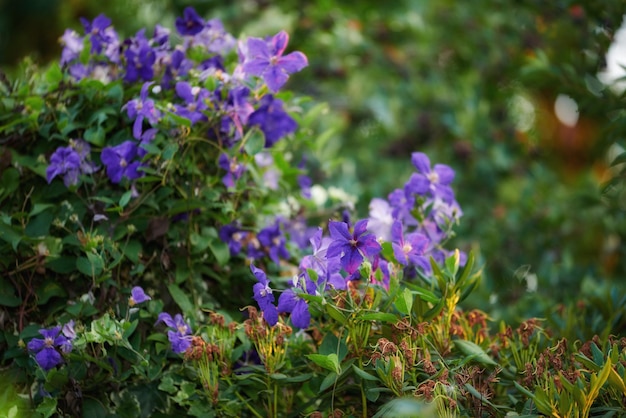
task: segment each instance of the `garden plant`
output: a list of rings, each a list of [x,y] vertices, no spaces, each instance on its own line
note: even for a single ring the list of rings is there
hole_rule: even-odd
[[[546,416],[565,417],[620,416],[626,412],[626,340],[614,332],[624,321],[616,308],[601,316],[581,305],[574,310],[562,305],[547,318],[525,317],[517,323],[495,322],[482,309],[463,309],[463,303],[480,287],[483,267],[474,253],[451,246],[463,212],[454,190],[455,170],[416,149],[405,153],[413,171],[392,189],[368,202],[369,213],[360,216],[351,192],[315,183],[311,173],[333,136],[322,121],[331,110],[330,105],[288,91],[289,80],[308,69],[310,57],[289,47],[289,34],[282,30],[268,37],[230,35],[218,19],[207,19],[187,7],[171,29],[157,25],[122,40],[106,15],[81,20],[83,32],[65,31],[61,58],[43,68],[25,59],[15,80],[0,74],[0,325],[1,376],[0,417],[41,416],[130,417],[293,417]],[[625,298],[616,292],[610,296],[614,307],[623,306]]]

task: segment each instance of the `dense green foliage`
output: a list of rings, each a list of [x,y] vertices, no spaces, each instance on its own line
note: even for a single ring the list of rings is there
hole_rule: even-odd
[[[110,184],[103,168],[68,189],[59,178],[47,185],[45,172],[55,148],[82,137],[97,151],[132,137],[133,123],[122,106],[140,95],[141,83],[74,81],[56,61],[60,52],[25,61],[1,73],[0,156],[0,286],[9,290],[0,297],[2,373],[16,383],[0,390],[0,416],[9,416],[31,404],[18,394],[30,393],[40,415],[83,413],[87,416],[199,416],[330,415],[333,410],[356,416],[430,416],[502,416],[509,413],[563,416],[621,415],[626,407],[624,330],[626,314],[623,279],[626,231],[622,166],[626,123],[623,93],[601,83],[597,77],[624,10],[621,2],[538,2],[482,1],[469,3],[396,1],[382,7],[376,2],[281,1],[230,1],[193,4],[204,17],[220,17],[230,33],[261,37],[286,30],[291,36],[288,50],[302,50],[310,61],[307,69],[290,77],[288,90],[277,94],[300,127],[270,150],[281,179],[278,190],[267,186],[264,176],[270,169],[253,158],[265,148],[260,130],[251,128],[235,153],[249,169],[233,189],[225,186],[217,162],[227,144],[211,145],[204,130],[225,115],[218,108],[201,128],[176,114],[166,103],[177,101],[173,90],[157,96],[164,116],[144,159],[151,163],[137,183]],[[454,253],[427,275],[410,280],[394,269],[389,289],[364,282],[342,291],[304,295],[314,319],[306,332],[296,332],[285,315],[273,328],[239,310],[254,303],[249,259],[232,255],[218,231],[234,220],[247,232],[257,235],[277,213],[283,215],[290,257],[276,265],[267,251],[259,264],[283,290],[305,252],[294,242],[295,230],[340,218],[347,207],[357,217],[366,217],[372,197],[385,197],[411,175],[410,154],[419,150],[455,169],[454,189],[464,215],[448,245],[471,253],[464,269]],[[55,39],[67,25],[81,31],[75,15],[107,14],[124,37],[157,22],[171,27],[188,2],[49,3],[59,14]],[[75,319],[77,338],[63,365],[45,372],[25,347],[45,327],[63,324]],[[182,312],[200,338],[198,348],[220,344],[217,356],[172,354],[163,328],[153,328],[161,312]],[[577,102],[577,122],[571,127],[557,120],[553,105],[561,94]],[[305,172],[329,200],[304,199],[297,183]],[[153,299],[137,310],[128,296],[136,284],[146,289]],[[261,354],[262,366],[246,360],[242,374],[233,372],[253,346]],[[202,81],[202,86],[213,90],[222,80],[218,77]],[[267,87],[257,86],[256,100],[268,94]],[[396,265],[389,245],[382,252]],[[106,215],[106,222],[93,221],[94,215]],[[196,50],[197,63],[208,56]],[[228,55],[231,72],[237,56]],[[366,262],[361,274],[371,275]],[[9,12],[26,12],[4,5]]]

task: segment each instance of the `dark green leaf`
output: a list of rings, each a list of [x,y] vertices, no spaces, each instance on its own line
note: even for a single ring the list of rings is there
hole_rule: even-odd
[[[174,284],[169,284],[168,289],[170,294],[174,300],[185,314],[189,314],[193,313],[193,305],[188,295],[183,292],[178,285]]]
[[[4,277],[0,277],[0,288],[3,289],[0,293],[0,306],[15,307],[19,306],[22,302],[21,298],[17,298],[15,291],[12,284]]]
[[[36,290],[37,298],[37,304],[42,305],[46,304],[52,297],[66,297],[67,293],[63,286],[59,282],[55,280],[46,280],[43,284],[39,285]]]

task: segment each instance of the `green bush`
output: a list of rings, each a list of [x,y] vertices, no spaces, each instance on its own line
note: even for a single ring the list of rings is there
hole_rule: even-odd
[[[503,321],[492,330],[493,321],[485,311],[458,306],[484,293],[474,253],[448,250],[462,212],[451,186],[456,172],[446,165],[432,163],[423,152],[411,152],[412,170],[369,203],[370,216],[359,219],[354,194],[319,184],[330,167],[346,167],[331,139],[341,123],[328,114],[330,107],[281,89],[289,77],[310,64],[305,54],[289,51],[285,31],[266,38],[233,38],[217,20],[204,20],[189,7],[176,22],[177,35],[160,26],[122,41],[104,15],[82,22],[85,35],[66,30],[61,60],[42,68],[26,59],[14,81],[2,76],[0,172],[0,285],[7,291],[0,295],[2,374],[14,384],[0,400],[3,414],[45,416],[325,416],[345,414],[367,416],[492,416],[517,415],[584,416],[622,413],[625,392],[624,341],[615,336],[625,324],[623,297],[614,288],[584,288],[584,304],[555,307],[529,293],[521,301],[545,304],[546,320],[522,318],[517,326]],[[538,205],[503,192],[513,207],[522,212]],[[22,395],[30,397],[32,409],[25,410]],[[550,193],[550,175],[539,173]],[[606,190],[615,193],[621,183],[617,180]]]

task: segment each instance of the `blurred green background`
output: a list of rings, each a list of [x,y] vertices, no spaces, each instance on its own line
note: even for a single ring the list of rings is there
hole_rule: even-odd
[[[621,165],[610,166],[613,159],[623,152],[626,123],[623,93],[601,82],[607,69],[607,54],[618,33],[626,8],[626,1],[546,1],[534,0],[415,1],[245,0],[110,0],[106,2],[82,0],[5,0],[0,3],[0,66],[8,75],[17,76],[19,60],[28,54],[41,65],[60,56],[58,40],[66,27],[83,33],[78,18],[107,14],[123,38],[146,26],[149,33],[157,23],[173,29],[174,18],[191,5],[205,18],[220,18],[232,35],[265,36],[284,29],[292,36],[288,50],[301,50],[309,57],[310,67],[290,79],[288,89],[329,104],[330,111],[320,122],[320,129],[331,129],[332,137],[309,158],[317,184],[336,185],[359,197],[357,210],[364,217],[371,197],[384,197],[411,174],[410,152],[425,151],[433,161],[450,165],[457,171],[455,190],[464,214],[454,245],[477,252],[484,266],[485,280],[468,304],[483,308],[496,318],[538,315],[561,303],[613,292],[612,300],[623,294],[626,224]],[[599,309],[615,309],[601,301]]]

